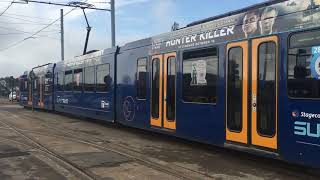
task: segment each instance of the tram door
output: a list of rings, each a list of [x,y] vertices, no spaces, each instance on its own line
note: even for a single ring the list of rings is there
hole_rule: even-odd
[[[31,107],[32,103],[32,84],[33,82],[31,78],[29,79],[28,80],[28,105],[30,105]]]
[[[278,122],[277,116],[278,108],[278,38],[274,36],[228,44],[227,49],[227,68],[226,121],[226,138],[228,142],[232,142],[248,146],[253,146],[273,150],[277,150]]]
[[[39,97],[38,102],[38,106],[43,107],[44,107],[44,82],[45,80],[43,75],[40,75],[38,81],[39,81],[38,84],[39,82],[38,95],[38,99]]]
[[[152,56],[151,67],[151,109],[150,122],[151,126],[161,128],[175,130],[176,128],[176,53],[167,53],[169,54],[164,54]]]

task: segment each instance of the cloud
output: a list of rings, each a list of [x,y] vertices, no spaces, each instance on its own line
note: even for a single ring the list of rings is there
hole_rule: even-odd
[[[3,51],[3,49],[11,46],[11,45],[21,41],[45,26],[38,23],[47,24],[59,18],[61,7],[35,4],[30,3],[29,5],[21,4],[15,4],[2,16],[0,16],[0,77],[13,75],[17,77],[25,71],[29,70],[33,67],[50,62],[56,62],[60,60],[60,44],[59,21],[33,38],[28,39],[7,50]],[[150,11],[155,11],[155,18],[158,23],[150,25],[151,28],[153,25],[157,32],[163,32],[163,26],[168,30],[173,22],[173,17],[174,13],[167,9],[174,8],[174,2],[170,0],[116,0],[116,12],[122,12],[121,17],[117,15],[117,44],[119,45],[152,36],[149,29],[143,27],[148,23],[148,19],[138,18],[134,16],[134,11],[127,12],[126,10],[132,7],[141,9],[142,5],[152,6]],[[84,21],[83,15],[81,10],[76,10],[65,17],[65,59],[69,59],[82,54],[86,33],[86,25]],[[105,15],[88,10],[88,17],[93,28],[91,33],[88,50],[99,49],[104,49],[111,46],[110,34],[109,13]],[[130,26],[130,28],[122,29],[122,23],[130,23],[137,24],[141,27],[136,30]],[[97,4],[97,7],[104,8],[108,7],[108,4]],[[71,10],[71,8],[65,8],[65,13]],[[97,0],[90,0],[87,2],[97,2]],[[16,33],[9,35],[1,35],[1,34]],[[4,6],[0,6],[0,10]]]
[[[162,31],[158,32],[160,33],[164,32],[162,30],[165,29],[170,30],[175,20],[176,14],[178,14],[178,9],[176,4],[174,0],[163,0],[159,1],[155,1],[152,5],[152,12],[154,13],[153,15],[155,18],[155,22],[158,22],[154,24],[153,25],[155,29],[158,29]]]
[[[126,7],[126,6],[137,5],[148,2],[152,1],[150,0],[115,0],[115,5],[116,13],[118,13],[119,9]],[[108,3],[94,3],[98,1],[96,0],[88,0],[87,3],[92,4],[97,8],[108,9],[110,9],[110,4]],[[83,12],[81,11],[73,11],[69,16],[70,20],[75,19],[73,18],[78,18],[83,16]],[[86,10],[87,15],[88,14],[90,14],[96,11],[94,10]]]

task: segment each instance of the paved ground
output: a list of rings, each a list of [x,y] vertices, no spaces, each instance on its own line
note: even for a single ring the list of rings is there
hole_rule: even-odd
[[[320,178],[306,172],[301,172],[302,167],[290,165],[279,161],[266,159],[242,153],[192,142],[134,129],[96,122],[92,120],[87,120],[44,112],[31,111],[10,103],[6,100],[0,99],[0,179],[54,179],[101,179],[105,180],[114,179],[196,179],[283,179],[316,179]]]

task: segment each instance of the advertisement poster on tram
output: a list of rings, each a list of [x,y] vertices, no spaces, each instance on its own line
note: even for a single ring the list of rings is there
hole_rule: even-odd
[[[205,86],[207,85],[206,74],[207,74],[206,71],[207,67],[206,62],[205,60],[197,60],[199,61],[192,62],[191,81],[190,85],[193,86]]]
[[[192,23],[186,28],[168,33],[169,34],[160,35],[153,38],[152,48],[153,50],[166,49],[179,49],[203,46],[210,44],[215,44],[221,42],[251,38],[295,30],[315,27],[320,25],[320,0],[291,0],[265,7],[247,11],[232,15],[220,18],[213,17],[203,21]]]

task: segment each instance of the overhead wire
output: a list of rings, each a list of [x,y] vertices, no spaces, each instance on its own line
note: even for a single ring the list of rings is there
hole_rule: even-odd
[[[29,16],[20,14],[10,13],[6,13],[6,15],[15,16],[27,18],[38,19],[39,19],[54,20],[56,20],[52,18],[48,18],[33,16]]]
[[[5,29],[10,31],[14,30],[12,31],[16,31],[22,33],[26,33],[31,34],[35,32],[29,32],[21,30],[15,28],[7,27],[0,26],[0,29]],[[48,33],[52,32],[50,33],[55,32],[59,32],[59,30],[57,30],[53,29],[53,30],[42,31],[42,33],[45,33],[50,32]]]
[[[25,22],[38,23],[44,23],[39,21],[34,21],[22,18],[9,16],[5,15],[2,15],[2,17],[10,18],[11,19],[20,20]]]
[[[6,1],[4,0],[1,0],[0,3],[4,3],[13,2],[9,0]]]
[[[9,4],[9,5],[4,11],[0,13],[0,17],[1,16],[13,5],[14,1],[14,0]]]
[[[5,24],[20,25],[48,25],[48,23],[32,23],[28,22],[30,23],[26,22],[14,22],[0,21],[0,24]]]
[[[14,43],[7,47],[2,49],[0,49],[0,52],[6,51],[7,50],[18,45],[31,38],[35,38],[33,37],[38,34],[52,25],[57,22],[60,21],[60,18],[59,18],[55,20],[51,23],[47,25],[43,28],[37,31],[31,35],[15,43]],[[72,9],[63,15],[64,16],[68,15],[69,14],[73,11],[77,9],[79,7],[76,7]],[[87,0],[83,1],[85,2],[89,1]]]

